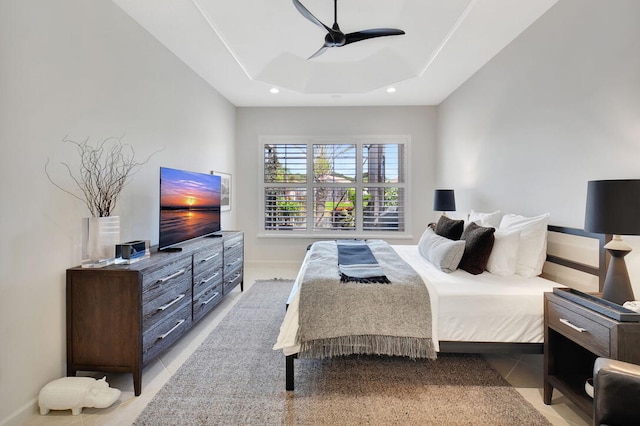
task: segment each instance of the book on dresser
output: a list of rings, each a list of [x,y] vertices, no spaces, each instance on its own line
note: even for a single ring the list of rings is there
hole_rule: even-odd
[[[142,367],[166,350],[199,320],[214,308],[238,285],[243,290],[244,241],[242,231],[222,231],[222,238],[201,238],[180,244],[182,250],[177,252],[154,252],[147,258],[133,264],[113,265],[99,269],[69,268],[66,273],[67,376],[73,376],[79,371],[132,372],[135,396],[140,395],[142,387]]]

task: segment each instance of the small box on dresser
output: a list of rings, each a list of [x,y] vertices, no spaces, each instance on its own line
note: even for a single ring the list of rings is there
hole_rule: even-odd
[[[557,389],[587,414],[591,416],[593,412],[593,401],[585,392],[585,381],[592,377],[594,361],[598,357],[603,357],[640,364],[640,322],[621,322],[553,293],[544,293],[544,401],[547,405],[551,404],[553,388]]]
[[[181,244],[182,252],[155,252],[148,258],[129,265],[114,265],[99,269],[71,268],[67,270],[67,376],[73,376],[79,371],[132,372],[135,396],[141,393],[142,367],[167,349],[207,313],[211,311],[238,283],[243,290],[243,234],[239,231],[224,231],[221,238],[202,238]]]

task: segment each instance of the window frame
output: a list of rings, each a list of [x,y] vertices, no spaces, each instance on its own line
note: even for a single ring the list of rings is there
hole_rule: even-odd
[[[297,238],[377,238],[400,239],[411,238],[411,205],[410,201],[411,185],[411,171],[410,167],[411,149],[411,135],[360,135],[328,136],[260,135],[258,149],[260,165],[258,176],[259,206],[258,227],[258,237]],[[313,146],[317,144],[328,144],[332,145],[351,144],[356,146],[356,181],[347,186],[356,188],[356,206],[363,205],[363,188],[378,187],[403,188],[404,192],[404,231],[367,231],[363,230],[364,211],[361,206],[356,212],[356,230],[338,230],[314,229],[314,219],[313,192],[315,187],[332,187],[343,188],[348,185],[341,183],[324,182],[320,184],[313,182],[313,167],[314,161]],[[271,187],[300,187],[306,189],[306,205],[307,213],[306,230],[265,230],[265,189]],[[305,183],[294,183],[290,182],[280,183],[265,183],[265,158],[264,147],[268,144],[274,145],[291,144],[303,144],[307,146],[307,179]],[[373,144],[404,144],[404,154],[402,163],[397,165],[403,172],[404,182],[376,183],[363,180],[363,147]]]

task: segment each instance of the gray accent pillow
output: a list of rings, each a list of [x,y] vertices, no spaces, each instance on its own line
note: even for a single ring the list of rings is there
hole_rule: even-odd
[[[444,272],[449,273],[455,271],[458,267],[463,255],[465,247],[465,242],[461,240],[455,241],[446,238],[436,234],[431,228],[427,228],[420,239],[418,245],[419,252],[424,258]]]

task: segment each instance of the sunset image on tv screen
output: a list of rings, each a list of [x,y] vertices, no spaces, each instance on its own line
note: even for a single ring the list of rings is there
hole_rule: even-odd
[[[184,241],[220,231],[220,215],[221,177],[209,174],[199,173],[167,168],[160,168],[160,218],[159,249]]]

